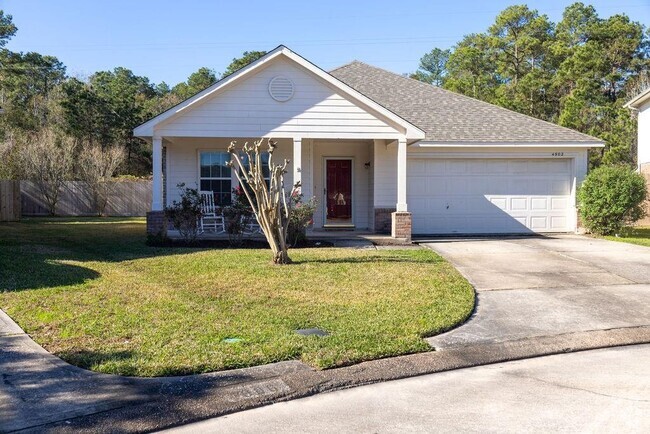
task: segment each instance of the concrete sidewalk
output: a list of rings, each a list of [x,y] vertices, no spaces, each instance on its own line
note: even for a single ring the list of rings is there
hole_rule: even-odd
[[[565,354],[465,369],[355,388],[272,405],[170,430],[169,434],[216,433],[382,433],[431,432],[444,433],[597,432],[650,432],[650,376],[646,374],[650,361],[650,344]]]

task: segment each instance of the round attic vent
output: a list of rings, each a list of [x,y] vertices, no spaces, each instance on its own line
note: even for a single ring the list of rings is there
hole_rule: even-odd
[[[274,100],[281,102],[287,101],[293,97],[294,91],[294,86],[293,82],[289,79],[285,77],[281,76],[277,76],[272,79],[269,84],[269,93]]]

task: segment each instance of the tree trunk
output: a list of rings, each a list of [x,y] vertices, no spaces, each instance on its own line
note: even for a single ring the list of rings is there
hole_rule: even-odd
[[[288,254],[289,253],[285,250],[280,250],[274,254],[273,261],[274,264],[284,265],[293,263]]]
[[[264,177],[262,158],[259,148],[264,138],[254,142],[250,147],[247,141],[242,148],[243,153],[247,156],[247,162],[245,166],[235,148],[235,141],[231,142],[228,150],[232,157],[229,166],[235,166],[235,173],[241,185],[246,184],[248,188],[243,189],[245,195],[267,240],[272,251],[272,260],[274,264],[288,264],[292,262],[288,254],[287,235],[289,220],[291,212],[291,202],[287,198],[284,188],[284,176],[289,160],[285,159],[282,164],[275,164],[273,160],[273,152],[277,143],[268,138],[268,169],[271,175],[268,184]],[[293,195],[300,183],[294,185],[289,197]]]

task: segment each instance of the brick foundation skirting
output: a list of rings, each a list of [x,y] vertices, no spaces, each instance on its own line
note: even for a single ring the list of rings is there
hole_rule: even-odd
[[[394,238],[404,239],[408,241],[412,240],[411,239],[412,225],[412,217],[411,213],[407,212],[394,212],[391,214],[392,220],[392,225],[391,236]]]
[[[375,233],[382,234],[390,234],[391,232],[392,218],[391,214],[397,210],[394,208],[374,208],[374,229]]]
[[[167,235],[167,229],[168,223],[163,211],[151,211],[146,214],[147,235],[166,237]]]

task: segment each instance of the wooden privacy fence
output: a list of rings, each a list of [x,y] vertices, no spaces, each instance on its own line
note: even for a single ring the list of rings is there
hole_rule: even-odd
[[[7,221],[15,221],[19,220],[21,215],[20,182],[16,180],[0,180],[0,222]]]
[[[105,212],[107,216],[143,216],[150,210],[152,198],[152,188],[151,181],[119,181],[111,182],[111,187]],[[67,181],[61,191],[56,208],[56,214],[60,216],[80,216],[97,215],[92,206],[92,194],[83,181]],[[40,216],[49,214],[48,209],[36,185],[29,181],[20,181],[20,193],[23,216]]]

